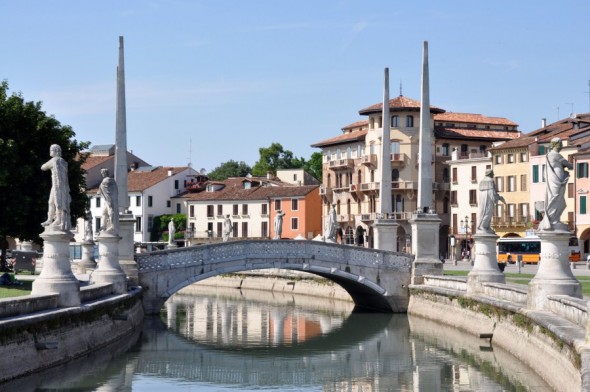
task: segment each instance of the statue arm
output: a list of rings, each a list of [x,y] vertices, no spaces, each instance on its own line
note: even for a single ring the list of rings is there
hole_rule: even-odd
[[[54,158],[52,158],[41,166],[41,170],[45,171],[49,170],[53,167],[54,163]]]

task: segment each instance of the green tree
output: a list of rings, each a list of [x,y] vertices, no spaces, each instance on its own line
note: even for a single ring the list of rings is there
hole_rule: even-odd
[[[321,152],[313,152],[309,160],[304,163],[303,166],[304,170],[321,182],[322,182],[322,156]]]
[[[154,217],[151,234],[150,235],[150,241],[156,242],[161,240],[164,241],[168,241],[168,225],[171,219],[172,221],[173,219],[176,232],[175,233],[175,238],[180,239],[184,238],[184,232],[186,229],[186,223],[187,219],[185,214],[174,214],[172,215],[163,215]]]
[[[39,235],[43,230],[41,223],[47,219],[48,201],[51,185],[51,175],[41,170],[41,165],[50,159],[49,149],[52,144],[58,144],[62,149],[62,156],[68,163],[68,174],[72,201],[70,207],[73,227],[77,218],[84,216],[88,205],[88,199],[85,192],[85,181],[82,166],[86,156],[80,152],[88,148],[89,143],[74,140],[75,133],[70,126],[62,125],[58,120],[42,111],[42,102],[26,102],[20,93],[8,94],[9,86],[6,80],[0,83],[0,246],[2,250],[0,261],[0,269],[6,269],[6,249],[8,236],[22,240],[41,242]]]
[[[284,150],[283,146],[279,143],[272,143],[268,148],[262,147],[259,150],[260,158],[254,165],[252,168],[252,174],[255,176],[264,176],[269,172],[275,173],[279,169],[285,169],[302,168],[305,163],[304,158],[296,158],[290,150]]]
[[[229,160],[229,161],[222,163],[210,172],[208,174],[209,179],[213,180],[218,181],[224,180],[230,177],[243,177],[252,172],[252,168],[243,161],[237,162],[233,160]]]

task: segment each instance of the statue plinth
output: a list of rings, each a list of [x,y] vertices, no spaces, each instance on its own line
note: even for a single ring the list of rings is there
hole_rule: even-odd
[[[482,283],[486,282],[505,283],[505,276],[500,270],[498,266],[496,250],[496,242],[499,237],[495,234],[491,233],[482,233],[480,232],[473,235],[474,242],[475,246],[474,251],[474,265],[467,277],[467,293],[483,292]]]
[[[126,276],[121,267],[119,261],[119,242],[121,238],[118,235],[102,232],[96,238],[99,245],[99,257],[98,268],[91,274],[90,281],[92,283],[109,283],[113,285],[113,291],[118,294],[122,294],[127,292],[127,285]]]
[[[119,233],[121,237],[121,241],[119,243],[119,263],[121,268],[133,283],[137,284],[138,280],[138,274],[137,265],[134,259],[134,252],[135,248],[134,239],[135,217],[130,213],[126,212],[119,215]]]
[[[373,228],[374,248],[385,251],[392,251],[397,252],[397,232],[399,224],[396,220],[390,219],[376,219],[372,226]]]
[[[443,264],[439,258],[439,231],[441,220],[436,213],[417,212],[414,213],[410,222],[412,226],[412,251],[415,256],[412,271],[412,284],[423,284],[423,275],[443,275]]]
[[[179,247],[177,245],[172,243],[172,244],[170,243],[168,244],[167,244],[166,248],[169,249],[175,249]]]
[[[582,298],[582,292],[580,284],[571,271],[569,264],[569,255],[568,246],[571,233],[566,230],[542,230],[537,233],[541,240],[541,254],[538,271],[534,278],[529,282],[528,289],[528,307],[532,309],[544,310],[548,310],[548,301],[547,296],[552,295],[566,295],[577,298]]]
[[[78,269],[78,273],[83,274],[93,271],[97,268],[97,264],[94,257],[94,247],[95,243],[91,240],[84,240],[81,245],[82,249],[82,256],[81,260],[77,263]]]
[[[69,253],[69,245],[74,236],[70,231],[63,231],[48,225],[40,236],[44,241],[43,265],[39,277],[33,281],[31,294],[36,295],[41,295],[55,293],[59,293],[58,306],[62,307],[79,306],[81,302],[80,299],[80,283],[73,273],[71,267]]]

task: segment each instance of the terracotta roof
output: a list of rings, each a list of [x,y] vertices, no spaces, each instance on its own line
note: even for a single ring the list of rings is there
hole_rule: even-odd
[[[358,121],[341,128],[343,131],[355,128],[361,128],[368,127],[368,120],[360,120]]]
[[[390,106],[390,110],[395,111],[411,110],[416,111],[420,111],[420,101],[418,101],[401,95],[395,98],[389,100],[389,104]],[[359,114],[364,115],[381,112],[383,109],[383,103],[382,102],[370,106],[363,109],[359,110]],[[430,110],[431,113],[445,113],[444,109],[439,108],[431,105]]]
[[[434,116],[434,121],[444,122],[467,123],[479,124],[498,125],[515,126],[519,126],[514,122],[502,117],[490,117],[479,114],[463,113],[449,112],[444,113],[439,113]]]
[[[544,127],[540,128],[528,133],[528,135],[535,136],[541,134],[545,134],[560,129],[565,129],[573,127],[573,124],[578,123],[581,127],[585,127],[590,121],[590,113],[577,114],[574,118],[569,117],[559,120]]]
[[[515,139],[520,137],[521,133],[517,131],[500,131],[476,129],[455,128],[435,127],[434,133],[437,138],[458,139],[485,139],[489,141],[498,141]]]
[[[326,146],[342,144],[349,142],[358,141],[363,141],[368,131],[367,129],[356,131],[348,132],[335,137],[331,138],[312,144],[311,147],[326,147]]]
[[[164,180],[168,177],[168,171],[171,170],[173,175],[177,174],[189,168],[187,167],[158,167],[151,171],[136,170],[128,172],[128,192],[140,192],[145,190]]]
[[[513,148],[519,148],[526,147],[532,144],[535,144],[535,137],[523,136],[518,138],[507,141],[498,146],[488,148],[488,151],[492,151],[503,150]]]
[[[270,198],[283,197],[305,196],[312,191],[317,189],[319,185],[296,186],[282,182],[280,186],[254,186],[248,190],[243,187],[244,177],[237,177],[221,181],[226,186],[219,191],[211,192],[204,191],[197,193],[189,193],[179,196],[185,200],[202,201],[218,201],[265,200]],[[274,185],[279,182],[273,181]]]
[[[82,166],[83,170],[87,171],[99,165],[101,165],[105,162],[111,159],[114,159],[114,156],[99,156],[89,155],[86,159],[86,160]]]

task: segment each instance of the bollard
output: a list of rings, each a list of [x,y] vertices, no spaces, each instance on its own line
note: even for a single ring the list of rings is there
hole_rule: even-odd
[[[517,261],[518,272],[520,275],[521,271],[522,263],[521,261]]]
[[[576,265],[575,262],[572,262],[570,263],[571,269],[576,269]]]

